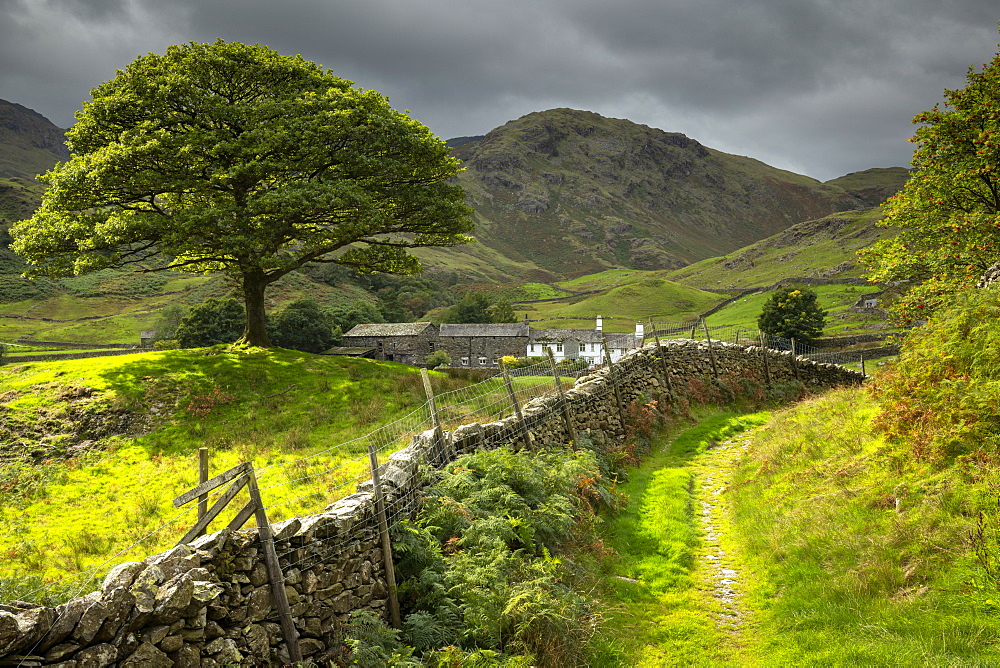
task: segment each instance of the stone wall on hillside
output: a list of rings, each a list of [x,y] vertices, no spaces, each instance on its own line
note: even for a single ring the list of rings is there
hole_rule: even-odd
[[[0,606],[0,664],[25,657],[20,665],[95,666],[217,666],[255,663],[275,666],[290,661],[273,601],[257,530],[222,530],[155,556],[115,566],[99,590],[56,607]],[[658,397],[669,381],[677,389],[696,379],[721,375],[764,378],[764,359],[774,382],[799,378],[806,386],[819,388],[861,383],[860,373],[778,351],[720,343],[670,340],[631,351],[620,362],[580,378],[565,394],[567,411],[555,394],[525,403],[522,421],[513,416],[494,422],[466,424],[436,438],[434,430],[421,433],[378,468],[390,525],[414,515],[430,468],[439,468],[463,453],[510,444],[568,442],[567,415],[577,434],[615,442],[625,437],[624,404]],[[383,553],[379,539],[372,482],[367,481],[353,494],[334,502],[318,513],[273,524],[274,543],[302,654],[307,661],[320,662],[335,658],[351,611],[368,610],[385,615],[388,596]]]

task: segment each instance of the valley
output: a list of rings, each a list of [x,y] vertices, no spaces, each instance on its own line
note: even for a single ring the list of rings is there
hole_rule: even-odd
[[[881,309],[899,294],[865,282],[856,253],[893,234],[879,227],[881,202],[899,190],[910,173],[900,168],[866,170],[823,183],[703,146],[693,138],[583,111],[556,109],[525,115],[487,133],[450,142],[477,226],[471,245],[417,250],[427,272],[418,278],[372,277],[332,266],[289,273],[267,291],[269,313],[306,296],[330,310],[363,303],[387,322],[441,321],[447,308],[471,292],[510,302],[515,318],[537,328],[592,328],[599,314],[608,333],[632,333],[637,322],[660,328],[676,362],[616,369],[554,371],[544,360],[511,374],[440,368],[429,373],[401,364],[275,348],[212,346],[89,359],[21,362],[12,353],[0,369],[0,650],[27,616],[99,588],[108,569],[170,548],[192,525],[194,505],[178,511],[171,499],[199,482],[198,450],[209,449],[212,475],[247,461],[257,470],[296,611],[308,596],[331,599],[328,616],[299,614],[298,625],[311,652],[351,652],[375,665],[988,665],[998,660],[997,567],[1000,549],[996,456],[996,372],[995,290],[965,297],[938,320],[907,335],[900,354],[868,359],[868,380],[855,373],[833,390],[798,373],[849,373],[757,347],[757,318],[771,289],[784,281],[810,286],[828,317],[822,338],[909,333]],[[24,263],[8,251],[10,224],[31,213],[41,191],[33,176],[64,156],[50,126],[21,106],[0,102],[7,134],[0,134],[0,343],[35,341],[130,344],[208,298],[234,294],[224,275],[105,270],[73,277],[23,279]],[[165,577],[121,589],[156,592],[148,614],[164,627],[129,646],[109,611],[93,631],[66,631],[61,645],[38,639],[49,663],[86,652],[91,641],[174,657],[184,643],[278,652],[277,619],[243,604],[168,611]],[[385,581],[373,527],[362,523],[342,562],[359,556],[365,563],[341,578],[305,567],[304,552],[333,539],[302,518],[335,515],[343,528],[372,491],[370,457],[383,464],[404,620],[398,632],[385,626]],[[252,533],[179,560],[221,563],[225,596],[265,599],[267,582],[249,558]],[[416,491],[408,491],[413,442],[436,456],[435,419],[457,452]],[[571,418],[553,408],[563,391],[587,408]],[[376,599],[377,617],[348,614],[365,596]],[[403,521],[402,505],[419,497],[425,512]],[[732,368],[716,371],[715,353],[732,354]],[[547,438],[576,419],[574,438]],[[237,516],[238,504],[221,514],[219,528]],[[485,448],[486,433],[508,445]]]

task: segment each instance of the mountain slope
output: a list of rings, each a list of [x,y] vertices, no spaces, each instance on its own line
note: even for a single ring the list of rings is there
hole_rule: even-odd
[[[40,200],[42,186],[35,180],[36,176],[48,170],[59,160],[69,159],[69,153],[64,143],[64,131],[36,112],[21,105],[0,99],[0,230],[6,231],[9,223],[30,215]]]
[[[743,288],[767,286],[779,280],[792,277],[835,278],[861,277],[862,267],[857,262],[856,251],[892,233],[876,225],[882,214],[878,206],[860,210],[837,213],[821,218],[796,224],[774,235],[729,254],[704,260],[672,272],[666,277],[672,281],[698,288]]]
[[[476,213],[478,242],[515,263],[562,278],[619,266],[650,269],[674,268],[745,246],[802,221],[835,212],[868,206],[863,200],[835,184],[828,184],[765,165],[758,161],[713,150],[688,137],[585,111],[555,109],[530,114],[495,129],[479,140],[460,143],[453,153],[464,160],[467,171],[459,178]],[[472,247],[448,251],[482,256],[482,249]]]

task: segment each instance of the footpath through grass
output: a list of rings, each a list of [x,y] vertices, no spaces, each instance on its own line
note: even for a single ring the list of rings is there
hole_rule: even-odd
[[[655,450],[619,489],[628,499],[627,507],[604,522],[602,533],[615,555],[606,559],[605,620],[601,636],[606,666],[1000,666],[1000,469],[996,457],[984,452],[959,457],[949,464],[916,460],[903,444],[886,442],[872,426],[879,407],[865,388],[846,388],[825,393],[773,414],[713,414]]]
[[[719,496],[714,494],[732,471],[734,454],[741,452],[732,441],[737,434],[768,421],[769,413],[740,414],[725,411],[708,417],[673,438],[665,439],[619,489],[628,499],[627,505],[604,524],[602,534],[618,556],[609,561],[611,594],[603,638],[616,665],[655,666],[722,665],[736,661],[740,645],[739,626],[746,623],[733,588],[735,576],[727,542],[721,542],[716,521]]]

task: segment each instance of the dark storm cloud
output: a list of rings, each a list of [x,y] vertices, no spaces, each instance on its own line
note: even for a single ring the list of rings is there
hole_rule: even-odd
[[[944,88],[962,87],[966,68],[991,60],[998,37],[996,0],[673,0],[505,0],[370,0],[360,1],[302,0],[286,3],[261,0],[0,0],[0,96],[33,108],[65,126],[89,90],[142,53],[161,52],[170,43],[223,39],[264,43],[283,53],[298,53],[367,88],[380,90],[443,137],[482,133],[529,112],[560,106],[587,109],[690,135],[708,146],[757,158],[774,165],[825,179],[869,167],[908,164],[912,115],[939,102]]]

